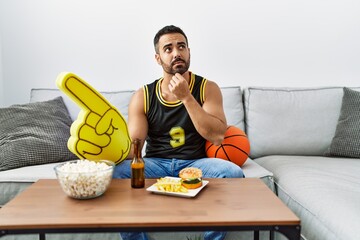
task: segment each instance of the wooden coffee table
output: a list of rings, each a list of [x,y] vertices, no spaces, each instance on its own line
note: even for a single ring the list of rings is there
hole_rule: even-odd
[[[78,200],[67,197],[63,192],[57,180],[53,179],[47,179],[39,180],[0,209],[0,236],[10,234],[25,234],[38,233],[41,239],[45,239],[45,233],[111,232],[130,231],[142,231],[146,232],[155,231],[202,231],[206,230],[225,231],[238,231],[249,230],[254,231],[254,238],[257,239],[259,231],[266,230],[271,232],[278,231],[285,235],[290,240],[300,240],[300,221],[261,180],[253,178],[243,179],[208,179],[208,184],[195,198],[186,198],[156,194],[146,191],[147,187],[154,183],[156,179],[147,179],[145,189],[131,189],[129,179],[114,179],[105,194],[98,198],[87,200]]]

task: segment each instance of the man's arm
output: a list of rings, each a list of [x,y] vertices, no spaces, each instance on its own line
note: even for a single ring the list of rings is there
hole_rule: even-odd
[[[208,140],[216,145],[220,145],[224,138],[224,136],[227,126],[225,114],[223,108],[223,104],[222,95],[220,89],[216,83],[208,80],[205,89],[205,97],[204,102],[202,108],[199,104],[189,91],[187,84],[185,89],[180,85],[184,86],[184,81],[186,82],[180,74],[176,74],[173,82],[173,87],[170,87],[170,89],[177,98],[182,101],[196,129],[201,136]]]
[[[144,93],[143,88],[141,88],[135,92],[130,101],[128,111],[128,128],[130,136],[132,140],[137,138],[142,140],[141,144],[141,148],[143,147],[145,139],[147,135],[148,131],[148,124],[144,108]],[[129,159],[133,158],[133,148],[132,146],[129,154],[127,158]]]

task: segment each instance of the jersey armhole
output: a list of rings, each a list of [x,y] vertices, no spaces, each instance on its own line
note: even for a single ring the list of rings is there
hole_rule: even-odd
[[[201,105],[203,104],[206,98],[205,94],[207,79],[203,78],[202,81],[200,89],[200,97]]]
[[[144,100],[144,113],[147,114],[149,110],[149,97],[148,86],[146,85],[143,86]]]

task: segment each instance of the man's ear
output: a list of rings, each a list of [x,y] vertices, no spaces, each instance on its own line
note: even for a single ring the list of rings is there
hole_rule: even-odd
[[[158,64],[161,65],[161,61],[160,56],[159,54],[155,54],[155,58]]]

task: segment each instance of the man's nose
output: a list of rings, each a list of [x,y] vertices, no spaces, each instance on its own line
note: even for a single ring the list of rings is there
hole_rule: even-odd
[[[173,49],[174,59],[180,58],[180,50],[179,52],[176,48],[174,51]]]

